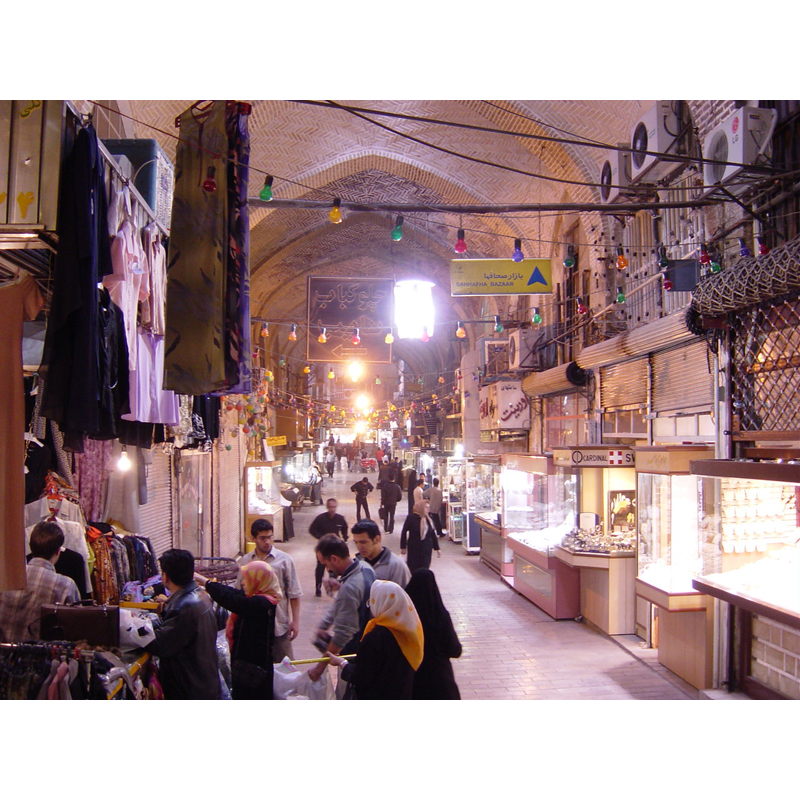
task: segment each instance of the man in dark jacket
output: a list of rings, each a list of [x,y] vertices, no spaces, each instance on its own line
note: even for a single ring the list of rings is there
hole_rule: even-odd
[[[393,533],[395,520],[395,513],[397,504],[402,498],[402,491],[400,487],[395,481],[384,483],[381,492],[381,505],[384,510],[383,521],[385,533]]]
[[[320,539],[327,534],[335,534],[340,537],[346,542],[348,538],[348,524],[343,516],[337,513],[338,504],[335,498],[329,498],[326,503],[327,511],[315,517],[308,530],[316,539]],[[324,574],[324,567],[318,560],[315,575],[315,595],[320,598],[322,581]]]
[[[351,491],[355,493],[356,497],[356,509],[357,521],[362,520],[361,509],[363,508],[364,514],[367,519],[371,519],[368,506],[367,499],[368,493],[374,490],[374,486],[369,481],[365,475],[361,481],[356,482],[350,487]]]
[[[206,592],[201,592],[194,580],[194,556],[187,550],[173,549],[164,552],[159,561],[162,572],[162,581],[171,594],[166,604],[162,618],[154,626],[155,639],[144,648],[159,659],[159,676],[166,700],[191,700],[220,699],[220,681],[216,646],[217,624],[211,601]]]

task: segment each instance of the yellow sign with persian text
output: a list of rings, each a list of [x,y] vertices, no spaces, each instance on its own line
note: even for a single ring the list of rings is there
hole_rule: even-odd
[[[465,259],[451,261],[451,296],[461,296],[476,295],[481,296],[535,294],[549,294],[553,292],[551,259],[524,259],[518,263],[511,259]]]
[[[283,446],[287,444],[287,438],[285,435],[283,436],[268,437],[265,439],[266,445],[274,447],[279,446]]]

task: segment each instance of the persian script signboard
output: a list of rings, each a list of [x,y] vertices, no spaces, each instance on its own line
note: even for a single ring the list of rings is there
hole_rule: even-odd
[[[308,362],[330,362],[356,360],[367,363],[392,363],[392,346],[383,340],[393,325],[394,315],[394,279],[308,277],[308,317],[307,356]],[[353,344],[354,330],[359,329],[360,343]],[[327,342],[321,343],[317,340],[324,327]]]

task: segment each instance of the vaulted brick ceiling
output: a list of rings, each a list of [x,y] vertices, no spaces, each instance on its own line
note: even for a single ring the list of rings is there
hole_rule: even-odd
[[[390,240],[395,215],[376,211],[346,212],[344,224],[331,225],[324,210],[279,208],[256,200],[265,173],[274,175],[273,193],[280,198],[426,204],[498,204],[596,201],[597,189],[532,177],[441,152],[405,136],[479,160],[566,181],[595,183],[605,151],[382,116],[366,120],[343,110],[282,101],[253,101],[249,127],[251,143],[251,287],[253,316],[302,323],[306,314],[306,276],[424,277],[433,281],[439,319],[450,322],[502,313],[510,301],[506,298],[450,298],[449,264],[457,227],[467,228],[468,257],[508,258],[515,237],[525,240],[526,255],[546,257],[562,252],[554,244],[564,219],[552,214],[483,215],[462,218],[454,214],[406,213],[402,242]],[[614,144],[628,140],[631,124],[652,101],[341,101],[336,103],[503,130]],[[124,104],[135,121],[135,136],[156,139],[173,160],[176,146],[174,120],[195,101],[130,101]],[[450,326],[437,327],[436,334],[424,348],[419,342],[396,343],[395,355],[408,361],[417,373],[452,368],[454,353]],[[472,337],[489,333],[478,325]],[[298,340],[296,356],[305,348]]]

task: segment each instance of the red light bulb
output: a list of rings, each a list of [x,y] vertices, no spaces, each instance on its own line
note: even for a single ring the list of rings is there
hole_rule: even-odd
[[[458,229],[457,236],[457,240],[454,249],[455,252],[461,254],[467,250],[467,246],[465,240],[465,233],[464,229]]]
[[[209,166],[207,170],[207,176],[205,180],[202,185],[203,189],[207,192],[211,193],[216,191],[217,187],[216,182],[214,178],[215,172],[215,167]]]
[[[665,277],[663,280],[663,284],[662,284],[665,291],[671,291],[673,288],[673,284],[671,280],[670,279]]]

